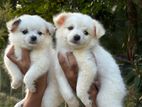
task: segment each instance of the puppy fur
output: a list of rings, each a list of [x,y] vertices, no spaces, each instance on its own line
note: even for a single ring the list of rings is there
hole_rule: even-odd
[[[101,23],[94,19],[86,15],[79,13],[67,13],[65,12],[58,15],[53,18],[55,26],[57,27],[56,35],[57,43],[57,52],[62,52],[63,54],[68,51],[73,51],[74,54],[78,63],[79,69],[76,92],[78,97],[86,107],[92,107],[92,102],[89,98],[88,91],[94,79],[98,78],[101,84],[98,95],[97,96],[97,103],[98,107],[122,107],[123,105],[123,99],[126,93],[125,85],[121,76],[119,68],[112,56],[105,50],[103,48],[99,43],[99,39],[105,34],[105,30],[101,24]],[[79,103],[67,81],[67,80],[60,66],[59,67],[57,63],[56,69],[57,67],[56,74],[56,75],[61,93],[65,101],[68,103],[69,107],[79,107]]]
[[[6,49],[4,57],[4,62],[9,73],[11,77],[12,82],[11,83],[11,87],[15,89],[16,89],[22,84],[22,80],[24,82],[27,89],[28,89],[27,93],[27,95],[29,91],[34,92],[36,91],[35,84],[34,84],[37,79],[48,71],[48,86],[43,97],[42,103],[42,107],[57,107],[62,99],[63,98],[57,98],[60,97],[55,76],[53,69],[54,67],[53,56],[55,52],[52,48],[52,36],[55,31],[54,27],[51,23],[47,22],[39,16],[35,15],[23,15],[19,17],[12,20],[7,23],[7,27],[9,32],[9,42],[10,42]],[[14,53],[17,60],[21,60],[22,54],[22,48],[26,48],[30,50],[31,65],[25,76],[21,73],[20,69],[10,60],[8,59],[7,54],[12,46],[14,46]],[[15,107],[22,107],[22,105],[25,99],[24,99],[15,105]]]

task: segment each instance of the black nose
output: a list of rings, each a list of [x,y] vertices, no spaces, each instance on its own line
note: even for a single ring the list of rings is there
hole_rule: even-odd
[[[31,41],[36,41],[37,39],[37,37],[36,36],[32,36],[31,39]]]
[[[80,36],[79,35],[75,35],[74,38],[75,41],[79,41],[80,40]]]

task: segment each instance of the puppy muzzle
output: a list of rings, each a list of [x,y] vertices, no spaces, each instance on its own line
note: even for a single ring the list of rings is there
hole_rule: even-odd
[[[30,41],[29,43],[32,44],[37,44],[37,37],[35,36],[31,36]]]
[[[71,41],[73,44],[80,44],[81,37],[79,36],[81,35],[76,34]]]

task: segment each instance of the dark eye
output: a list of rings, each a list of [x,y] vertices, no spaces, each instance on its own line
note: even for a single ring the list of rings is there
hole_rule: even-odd
[[[73,26],[69,26],[68,29],[69,30],[73,30],[74,27]]]
[[[38,31],[38,34],[41,35],[42,35],[42,32]]]
[[[90,34],[85,30],[84,33],[86,35]]]
[[[28,32],[28,30],[23,30],[22,32],[23,34],[27,34]]]

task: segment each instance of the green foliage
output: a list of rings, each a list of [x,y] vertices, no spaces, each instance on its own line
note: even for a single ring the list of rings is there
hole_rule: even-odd
[[[141,107],[142,105],[142,56],[138,56],[140,55],[136,56],[135,55],[135,59],[133,63],[128,62],[130,63],[124,61],[122,65],[121,66],[122,72],[123,70],[122,74],[125,78],[125,81],[127,85],[128,90],[128,94],[126,98],[127,98],[126,101],[126,107]]]
[[[0,52],[2,47],[3,48],[5,46],[7,35],[6,26],[6,22],[11,19],[13,15],[12,14],[13,9],[12,11],[11,6],[9,3],[5,3],[1,8],[0,6]]]
[[[13,106],[18,100],[13,97],[7,96],[6,94],[2,93],[0,93],[0,107],[13,107]]]
[[[7,42],[7,32],[6,27],[5,25],[7,21],[16,16],[18,16],[24,14],[36,14],[41,16],[47,20],[52,22],[52,17],[57,14],[64,11],[79,12],[81,12],[89,15],[92,17],[97,19],[102,22],[102,23],[106,29],[106,34],[101,40],[102,45],[108,49],[114,56],[118,62],[120,66],[122,73],[123,76],[127,86],[128,91],[128,95],[126,96],[125,107],[142,107],[142,13],[141,15],[142,7],[141,3],[142,4],[141,0],[55,0],[57,1],[49,0],[1,0],[0,3],[0,17],[0,55],[1,53],[0,60],[0,91],[16,97],[17,98],[21,98],[19,97],[23,96],[23,91],[21,91],[21,89],[14,91],[10,89],[10,83],[8,75],[4,72],[2,57],[3,49],[1,48],[4,48]],[[5,106],[9,107],[9,105]]]

